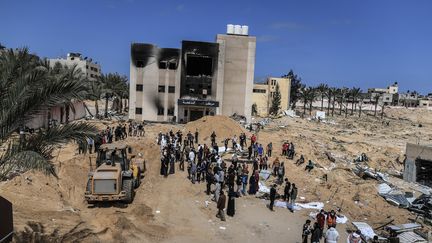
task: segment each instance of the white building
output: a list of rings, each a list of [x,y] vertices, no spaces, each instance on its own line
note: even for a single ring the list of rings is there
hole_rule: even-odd
[[[50,66],[54,66],[57,62],[64,66],[65,65],[71,68],[74,64],[75,65],[80,69],[87,78],[91,80],[96,78],[101,75],[101,67],[97,62],[93,62],[92,58],[84,57],[84,59],[80,53],[68,53],[66,59],[64,58],[59,58],[47,59],[49,60]]]

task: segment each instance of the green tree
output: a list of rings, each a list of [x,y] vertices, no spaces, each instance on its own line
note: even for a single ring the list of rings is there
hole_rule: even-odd
[[[117,73],[107,73],[109,74],[104,74],[99,77],[99,81],[103,84],[104,89],[104,93],[103,96],[105,100],[105,108],[104,117],[108,119],[108,104],[110,99],[112,98],[115,105],[113,106],[117,108],[118,111],[119,107],[120,107],[119,102],[121,103],[122,95],[126,92],[128,92],[128,80],[126,76],[123,76]]]
[[[0,180],[4,180],[9,173],[14,170],[20,170],[37,169],[49,173],[55,174],[54,167],[50,161],[54,148],[58,145],[72,140],[84,141],[87,137],[96,135],[97,129],[87,123],[75,122],[46,129],[40,129],[32,134],[22,134],[18,137],[16,132],[24,129],[25,125],[34,117],[44,114],[54,107],[62,106],[73,107],[74,102],[87,98],[87,88],[82,73],[76,67],[68,68],[51,68],[46,60],[41,60],[36,56],[29,53],[27,48],[13,50],[9,49],[0,53],[0,144],[7,149],[0,156]]]
[[[292,109],[295,109],[297,101],[300,99],[300,91],[302,87],[301,78],[294,74],[293,70],[290,70],[288,74],[282,76],[283,78],[287,78],[289,79],[291,84],[289,105],[290,105]]]
[[[329,88],[327,84],[320,84],[317,88],[317,90],[319,94],[321,97],[321,111],[323,111],[324,105],[324,99],[326,96],[326,94]]]
[[[275,92],[273,92],[272,100],[270,110],[270,114],[277,115],[281,107],[280,108],[281,102],[281,95],[280,91],[279,84],[276,84],[276,87]]]

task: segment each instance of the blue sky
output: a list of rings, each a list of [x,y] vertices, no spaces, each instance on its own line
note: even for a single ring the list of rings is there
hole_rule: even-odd
[[[248,1],[173,0],[157,1],[123,0],[42,0],[35,1],[10,0],[0,0],[1,7],[0,22],[0,43],[8,47],[28,46],[32,52],[48,57],[56,57],[75,51],[91,57],[102,65],[103,72],[118,72],[129,76],[130,43],[135,42],[145,42],[154,43],[161,47],[180,47],[181,40],[214,41],[216,33],[225,33],[227,23],[249,25],[249,33],[257,37],[257,49],[255,75],[257,80],[267,76],[280,76],[292,69],[309,85],[314,85],[324,82],[334,86],[361,87],[361,88],[385,86],[395,81],[399,82],[401,90],[414,89],[423,93],[432,92],[432,0],[348,0]]]

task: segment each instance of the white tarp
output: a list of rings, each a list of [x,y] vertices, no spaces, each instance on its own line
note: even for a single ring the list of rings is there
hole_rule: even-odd
[[[259,173],[260,178],[264,180],[266,180],[270,177],[271,173],[271,171],[267,170],[261,170]]]
[[[352,224],[359,230],[360,230],[362,235],[367,239],[365,240],[371,240],[376,234],[375,235],[374,231],[371,226],[370,227],[367,223],[361,222],[353,222]]]
[[[265,184],[260,181],[259,182],[259,192],[264,193],[270,193],[270,188],[265,185]]]
[[[315,118],[318,119],[324,120],[326,117],[326,113],[323,111],[317,111],[316,114]]]
[[[385,183],[380,184],[378,185],[378,189],[379,195],[387,194],[391,192],[392,190],[392,188],[387,184]]]
[[[308,209],[312,209],[321,210],[324,206],[324,204],[320,202],[313,202],[309,203],[296,203],[294,207],[294,210]],[[275,201],[275,205],[276,207],[291,208],[291,204],[284,201]]]

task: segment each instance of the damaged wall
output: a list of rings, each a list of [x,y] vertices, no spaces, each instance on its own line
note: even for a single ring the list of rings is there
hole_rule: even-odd
[[[421,176],[423,174],[428,174],[432,173],[432,146],[427,146],[407,143],[406,148],[406,158],[404,172],[403,177],[405,181],[412,182],[418,182],[421,184],[431,186],[432,184],[432,177],[429,176],[429,181],[427,177]],[[418,179],[418,174],[420,176]]]
[[[181,78],[180,97],[189,96],[204,99],[214,99],[214,94],[213,85],[217,68],[219,47],[217,43],[190,41],[182,41],[181,68]]]

